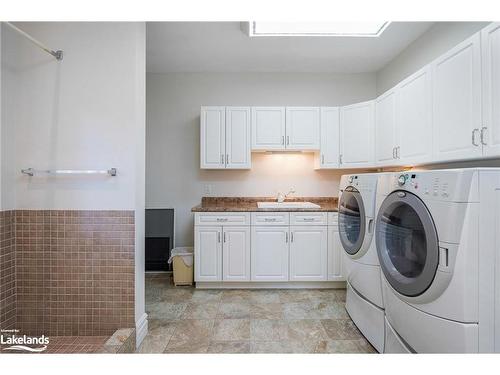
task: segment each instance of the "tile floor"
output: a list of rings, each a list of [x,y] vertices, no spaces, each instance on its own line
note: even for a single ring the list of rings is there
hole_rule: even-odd
[[[305,290],[199,290],[189,287],[173,287],[167,274],[146,274],[146,310],[148,314],[149,326],[148,334],[137,352],[142,353],[375,353],[374,349],[361,334],[350,319],[345,310],[345,290],[324,289]]]

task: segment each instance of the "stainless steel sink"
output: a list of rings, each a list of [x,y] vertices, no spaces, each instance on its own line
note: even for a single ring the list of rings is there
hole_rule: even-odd
[[[295,209],[293,208],[302,209],[319,209],[320,207],[321,206],[310,202],[281,202],[283,203],[275,202],[257,202],[257,204],[258,208],[269,209]]]

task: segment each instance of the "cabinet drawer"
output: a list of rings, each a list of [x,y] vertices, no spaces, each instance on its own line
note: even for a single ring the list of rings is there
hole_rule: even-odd
[[[289,212],[253,212],[251,215],[251,225],[289,225],[290,221],[290,216]]]
[[[195,225],[217,225],[217,224],[225,226],[242,225],[250,225],[250,213],[242,212],[205,212],[201,213],[195,213]]]
[[[290,215],[290,225],[327,225],[327,212],[291,212]]]
[[[337,226],[338,224],[338,212],[328,212],[328,225],[331,226]]]

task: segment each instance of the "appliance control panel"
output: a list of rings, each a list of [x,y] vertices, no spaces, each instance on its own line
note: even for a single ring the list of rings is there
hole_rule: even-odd
[[[409,171],[394,173],[392,180],[392,185],[394,190],[405,190],[413,193],[423,198],[438,200],[461,202],[466,202],[470,200],[469,194],[474,187],[474,182],[477,178],[477,174],[457,170],[439,171]]]

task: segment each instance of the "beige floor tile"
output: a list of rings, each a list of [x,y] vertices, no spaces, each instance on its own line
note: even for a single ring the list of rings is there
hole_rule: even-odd
[[[323,326],[319,320],[299,319],[301,320],[293,320],[285,321],[281,322],[279,334],[280,336],[280,340],[301,341],[317,341],[329,339]]]
[[[275,290],[252,290],[250,294],[250,302],[253,303],[263,304],[272,303],[280,303],[280,296],[279,291]]]
[[[221,301],[222,294],[223,292],[219,290],[208,289],[206,290],[194,290],[192,294],[191,301],[191,302],[202,303],[217,303]]]
[[[250,305],[250,318],[255,319],[272,319],[279,320],[283,319],[283,313],[282,304],[278,303],[254,303]]]
[[[242,353],[250,353],[250,341],[211,341],[208,347],[208,353],[229,353],[233,354]]]
[[[187,307],[187,303],[179,303],[157,302],[159,303],[146,304],[146,310],[149,319],[179,319],[182,315]]]
[[[250,341],[250,353],[263,353],[272,354],[291,353],[301,354],[313,353],[318,344],[314,342],[288,341]]]
[[[308,290],[286,289],[288,290],[279,290],[279,294],[280,302],[283,303],[309,302],[310,302],[309,295],[310,297],[310,291]]]
[[[368,348],[364,346],[357,340],[328,340],[319,342],[315,350],[316,353],[371,353]]]
[[[323,326],[328,335],[329,339],[334,340],[346,340],[344,339],[353,340],[363,338],[363,337],[353,322],[349,319],[327,319],[325,320],[320,320]]]
[[[184,312],[181,317],[183,319],[214,319],[216,318],[219,306],[219,303],[203,302],[199,303],[195,303],[191,302],[187,306]]]
[[[250,341],[279,341],[280,337],[280,333],[281,321],[277,320],[252,319],[250,322]]]
[[[223,319],[221,320],[216,320],[214,325],[213,334],[213,341],[242,341],[250,339],[250,319]]]
[[[137,351],[137,353],[143,353],[141,354],[152,353],[163,353],[170,339],[170,335],[168,336],[154,336],[148,334],[144,339]]]
[[[174,332],[178,321],[176,320],[154,319],[148,319],[148,331],[147,335],[158,336],[171,336]]]
[[[226,303],[242,303],[240,302],[249,303],[250,301],[251,292],[250,290],[238,289],[232,289],[230,290],[224,290],[222,294],[221,301],[221,302]]]
[[[246,319],[250,318],[250,314],[251,308],[249,303],[244,302],[226,303],[223,302],[218,305],[217,319]]]
[[[180,320],[177,324],[174,332],[166,348],[165,352],[191,353],[205,352],[208,350],[208,346],[211,338],[214,324],[214,320]]]

